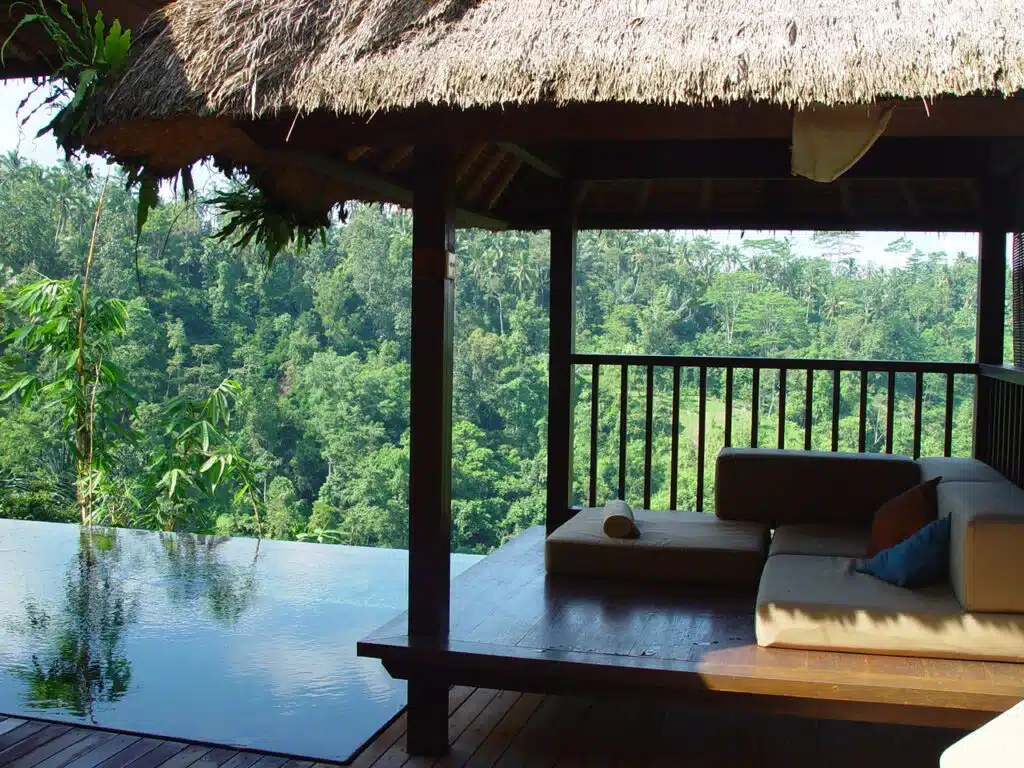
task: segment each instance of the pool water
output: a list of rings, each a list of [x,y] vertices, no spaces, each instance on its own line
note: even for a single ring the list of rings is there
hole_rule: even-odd
[[[72,525],[0,520],[0,713],[81,722],[166,737],[229,745],[343,762],[405,705],[405,683],[391,679],[378,660],[355,658],[355,642],[406,608],[408,556],[406,551],[109,529],[85,529]],[[481,558],[474,556],[452,555],[453,577]]]

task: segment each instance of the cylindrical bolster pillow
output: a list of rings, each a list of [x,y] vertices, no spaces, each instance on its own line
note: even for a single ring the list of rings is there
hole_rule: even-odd
[[[637,538],[640,534],[631,509],[624,501],[614,500],[606,503],[604,507],[604,515],[603,530],[606,535],[613,538]]]

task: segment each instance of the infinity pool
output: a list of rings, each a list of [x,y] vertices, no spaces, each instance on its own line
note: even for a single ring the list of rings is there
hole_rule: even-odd
[[[116,529],[86,530],[70,525],[0,520],[0,712],[88,723],[154,735],[252,748],[325,760],[344,761],[405,705],[405,684],[390,677],[377,660],[355,658],[355,642],[406,608],[407,555],[406,551],[146,532]],[[452,555],[453,577],[481,558],[474,556]]]

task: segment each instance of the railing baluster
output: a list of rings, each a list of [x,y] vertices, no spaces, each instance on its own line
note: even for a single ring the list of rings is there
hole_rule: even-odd
[[[832,423],[831,448],[832,452],[837,452],[839,443],[839,423],[841,388],[841,371],[838,369],[833,369],[833,376],[832,413]]]
[[[626,489],[627,429],[628,385],[628,365],[624,363],[621,367],[620,408],[619,441],[619,472],[618,497],[624,501]]]
[[[760,368],[755,367],[752,371],[752,398],[751,421],[751,436],[750,441],[753,448],[758,447],[759,434],[760,376]]]
[[[868,373],[865,369],[860,372],[860,392],[858,434],[858,451],[863,454],[866,449],[866,435],[867,403]]]
[[[779,392],[778,415],[778,449],[785,449],[786,404],[786,393],[787,369],[780,369],[779,374]]]
[[[706,411],[707,377],[707,368],[702,366],[699,371],[699,397],[698,420],[698,444],[697,467],[697,484],[696,507],[698,512],[703,512],[704,490],[704,474],[706,439]]]
[[[644,472],[644,509],[650,509],[651,491],[651,480],[653,412],[654,370],[653,365],[648,365],[646,373],[646,402],[645,425]]]
[[[597,507],[598,444],[598,428],[599,422],[598,418],[599,402],[599,365],[595,363],[592,367],[591,421],[590,428],[590,466],[589,489],[589,507]]]
[[[945,428],[944,441],[944,456],[949,458],[952,454],[953,422],[954,418],[955,376],[951,373],[946,373],[946,380]]]
[[[680,369],[677,365],[673,370],[672,426],[671,445],[670,490],[670,509],[675,510],[677,506],[678,476],[678,453],[680,410]]]
[[[724,447],[730,447],[732,444],[733,398],[734,376],[734,369],[730,366],[726,370],[725,399]]]
[[[895,405],[896,375],[895,368],[889,370],[888,374],[887,393],[886,449],[886,453],[892,454],[894,449],[894,427]]]
[[[915,390],[914,425],[913,450],[913,457],[916,459],[920,457],[921,453],[922,421],[923,391],[923,373],[919,371],[916,375]]]
[[[808,451],[812,449],[813,397],[814,393],[814,370],[810,367],[806,371],[805,417],[804,449]]]

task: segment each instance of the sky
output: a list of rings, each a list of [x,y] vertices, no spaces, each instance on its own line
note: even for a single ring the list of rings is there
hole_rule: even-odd
[[[24,125],[17,114],[19,103],[32,91],[32,85],[27,81],[0,82],[0,154],[16,149],[26,158],[44,164],[52,164],[59,159],[59,152],[51,137],[36,138],[37,131],[46,124],[46,113],[38,113]],[[907,236],[916,248],[926,253],[944,251],[951,255],[961,251],[976,256],[978,243],[975,233],[908,233]],[[896,232],[871,232],[862,234],[860,239],[861,251],[857,257],[858,261],[892,267],[902,265],[906,256],[886,252],[886,247],[904,234]],[[747,239],[757,239],[763,237],[791,237],[796,251],[802,254],[819,255],[820,251],[811,241],[811,232],[779,232],[714,232],[716,240],[739,246]],[[197,172],[196,184],[200,187],[206,186]],[[39,103],[38,95],[32,103]]]

